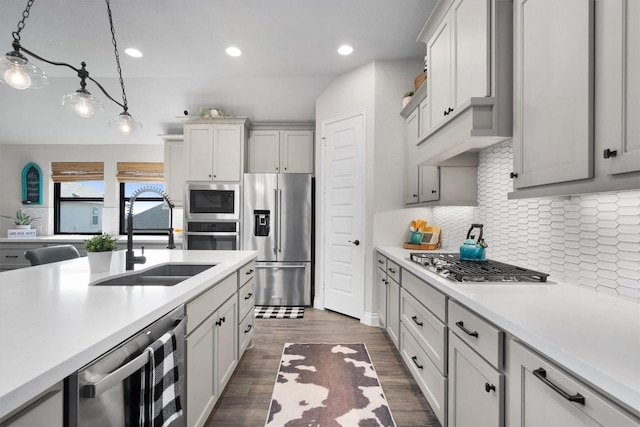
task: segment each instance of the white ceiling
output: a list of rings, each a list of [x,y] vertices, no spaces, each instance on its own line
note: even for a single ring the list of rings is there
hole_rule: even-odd
[[[105,125],[122,109],[110,101],[90,82],[86,88],[105,104],[105,112],[90,119],[81,119],[60,106],[61,96],[79,89],[79,81],[72,70],[32,61],[49,75],[49,86],[43,89],[19,91],[0,83],[0,144],[161,144],[158,134],[181,133],[180,117],[186,109],[193,116],[202,108],[221,107],[238,116],[247,116],[254,122],[277,121],[315,121],[315,99],[339,75],[375,59],[384,60],[422,58],[426,49],[416,38],[437,0],[110,0],[130,113],[145,126],[142,131],[129,137],[121,137]],[[36,0],[21,36],[23,46],[49,60],[67,62],[77,67],[84,60],[91,76],[99,81],[117,101],[121,99],[105,3],[101,0]],[[12,36],[27,0],[0,0],[0,53],[11,51]],[[241,48],[244,54],[237,58],[228,57],[223,50],[230,44]],[[344,43],[354,46],[354,53],[347,57],[339,56],[335,50]],[[136,60],[123,53],[129,45],[140,49],[145,57]],[[407,82],[407,90],[411,90],[412,82]]]

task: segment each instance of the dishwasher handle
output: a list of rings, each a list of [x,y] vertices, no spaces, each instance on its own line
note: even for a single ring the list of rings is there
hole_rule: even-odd
[[[96,398],[106,391],[117,385],[145,366],[149,361],[149,352],[145,349],[142,353],[124,365],[118,368],[101,379],[93,383],[84,384],[82,391],[82,396],[86,398]],[[184,326],[186,321],[186,317],[183,317],[173,330],[174,332]]]

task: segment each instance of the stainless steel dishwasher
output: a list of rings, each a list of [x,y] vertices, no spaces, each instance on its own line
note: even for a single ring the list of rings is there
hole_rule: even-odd
[[[184,427],[186,423],[186,374],[185,351],[186,318],[184,306],[181,306],[164,316],[135,335],[65,379],[65,426],[74,427],[90,426],[95,427],[126,427],[138,425],[140,408],[141,370],[149,360],[148,353],[143,350],[167,332],[173,330],[177,340],[177,355],[179,375],[178,386],[183,415],[172,423],[171,427]]]

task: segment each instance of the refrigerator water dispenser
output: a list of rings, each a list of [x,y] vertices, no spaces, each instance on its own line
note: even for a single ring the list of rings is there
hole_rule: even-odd
[[[254,210],[254,236],[269,236],[270,230],[270,210]]]

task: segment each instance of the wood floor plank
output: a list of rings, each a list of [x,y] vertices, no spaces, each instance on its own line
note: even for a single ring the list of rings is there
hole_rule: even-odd
[[[391,410],[398,427],[436,427],[440,425],[437,419],[403,362],[399,353],[382,328],[365,326],[355,319],[332,312],[307,308],[303,319],[255,319],[254,346],[245,353],[207,422],[205,427],[259,427],[264,425],[269,407],[274,384],[284,344],[288,342],[303,343],[351,343],[362,342],[366,344]]]

